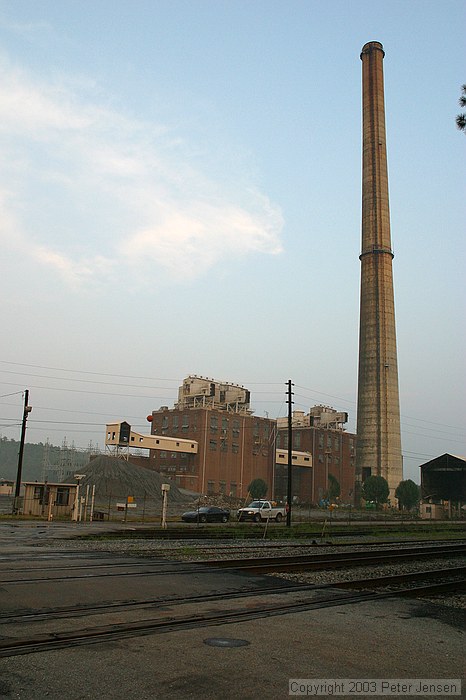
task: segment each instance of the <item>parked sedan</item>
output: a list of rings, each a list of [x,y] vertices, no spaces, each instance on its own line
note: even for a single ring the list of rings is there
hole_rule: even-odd
[[[199,522],[203,523],[208,522],[221,522],[226,523],[230,518],[230,510],[212,506],[203,506],[196,510],[187,512],[182,515],[181,518],[184,522]]]

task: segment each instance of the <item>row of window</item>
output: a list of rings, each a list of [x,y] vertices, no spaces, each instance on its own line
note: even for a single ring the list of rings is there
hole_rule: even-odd
[[[210,418],[210,432],[215,434],[220,430],[224,433],[229,430],[231,422],[231,429],[232,437],[239,437],[240,433],[240,420],[236,419],[230,419],[226,417],[220,417],[213,414]],[[177,432],[180,428],[180,415],[171,415],[173,416],[163,415],[161,423],[161,430],[165,431],[170,428],[172,432]],[[187,432],[190,427],[189,415],[183,415],[181,425],[182,432]],[[270,424],[265,421],[262,425],[262,434],[263,438],[268,439],[270,434]],[[261,427],[261,423],[257,421],[253,425],[253,437],[260,437]],[[194,431],[198,428],[194,422],[191,427]],[[169,425],[170,421],[171,416],[171,426]]]
[[[188,453],[182,452],[179,453],[175,452],[170,452],[170,457],[171,459],[175,459],[179,458],[184,460],[188,458],[189,457]],[[160,459],[167,459],[168,455],[167,451],[160,451],[159,454]]]
[[[216,493],[227,495],[234,497],[237,495],[237,482],[230,482],[228,492],[227,491],[227,482],[222,480],[218,482],[218,486],[217,487],[215,481],[209,480],[207,483],[207,495],[212,495]]]
[[[69,487],[57,487],[55,497],[54,505],[61,506],[65,506],[69,505],[70,491]],[[43,485],[39,486],[34,486],[34,494],[33,496],[34,500],[39,500],[40,505],[47,505],[49,500],[50,488]]]
[[[326,444],[326,448],[336,451],[340,450],[341,438],[340,436],[335,436],[331,434],[327,434]],[[276,444],[277,449],[284,449],[288,448],[288,433],[277,433]],[[299,431],[293,431],[292,435],[293,437],[293,449],[300,449],[302,445],[302,433]],[[324,448],[324,433],[318,433],[318,446],[321,450]],[[350,447],[353,448],[353,439],[350,439]]]
[[[160,469],[159,467],[160,472],[165,474],[177,472],[179,473],[182,472],[187,472],[191,470],[188,466],[180,465],[175,466],[165,465],[160,465]]]

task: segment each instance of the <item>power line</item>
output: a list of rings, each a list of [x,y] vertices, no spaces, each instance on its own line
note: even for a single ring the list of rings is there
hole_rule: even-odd
[[[75,382],[93,384],[99,384],[122,387],[141,388],[151,390],[172,390],[172,387],[159,387],[145,386],[130,384],[126,384],[110,382],[106,382],[95,380],[78,379],[63,377],[55,377],[47,375],[33,374],[28,373],[25,375],[20,375],[29,377],[51,379],[59,381]],[[15,375],[19,373],[6,370],[0,370],[0,372]]]
[[[113,396],[127,398],[133,398],[153,400],[155,399],[162,400],[167,400],[173,397],[159,396],[150,396],[129,394],[127,393],[123,394],[110,392],[104,392],[85,390],[75,389],[60,387],[52,387],[33,385],[28,385],[32,388],[46,390],[86,394],[105,396]],[[2,382],[5,384],[9,384],[16,385],[16,383],[6,382]],[[138,388],[144,388],[143,386]]]
[[[88,415],[102,416],[108,418],[108,412],[104,413],[87,411],[82,411],[78,409],[67,409],[55,407],[47,407],[41,406],[34,404],[35,409],[39,410],[62,412],[77,414]],[[124,414],[127,419],[131,418],[132,419],[139,420],[141,415],[135,416]],[[2,405],[7,406],[16,406],[16,404],[3,403]]]
[[[102,376],[124,378],[130,379],[151,380],[161,381],[180,382],[180,379],[168,379],[140,376],[115,374],[100,372],[96,372],[80,370],[76,370],[67,368],[61,368],[30,364],[10,362],[0,360],[0,364],[5,364],[24,367],[31,367],[37,369],[46,369],[56,371],[70,372],[80,374],[85,374],[97,376]]]
[[[21,392],[15,392],[7,394],[1,395],[0,394],[0,398],[3,398],[15,395],[20,395],[24,392],[19,391]]]
[[[28,367],[96,376],[100,376],[169,382],[176,382],[180,385],[183,380],[116,374],[78,370],[4,361],[0,361],[0,363],[22,367]],[[34,386],[32,388],[38,389],[79,393],[95,395],[156,400],[164,401],[172,400],[173,396],[152,396],[129,394],[122,394],[111,392],[87,391],[62,387]],[[356,405],[356,401],[327,393],[312,388],[295,385],[300,389],[329,398],[336,399],[346,404]],[[93,384],[112,385],[112,382],[75,379],[66,377],[50,377],[46,375],[28,375],[60,381],[68,381]],[[418,418],[401,414],[402,419],[406,418],[431,425],[437,425],[455,430],[463,431],[460,427]],[[175,387],[150,387],[131,384],[118,384],[116,386],[137,388],[149,391],[158,390],[175,391]],[[283,404],[283,400],[260,400],[254,400],[254,405],[263,404]],[[266,382],[249,382],[248,385],[261,386],[282,386],[282,383]],[[278,391],[259,391],[255,394],[277,395]],[[311,399],[316,400],[315,396],[295,395],[307,401]],[[0,396],[0,398],[21,394],[23,392],[14,392]],[[0,370],[5,373],[18,374],[8,370]],[[3,382],[4,384],[13,385],[18,385],[12,382]],[[304,407],[308,404],[297,404]]]

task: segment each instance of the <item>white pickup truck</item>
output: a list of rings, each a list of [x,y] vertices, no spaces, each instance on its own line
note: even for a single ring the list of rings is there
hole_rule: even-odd
[[[274,506],[271,501],[261,500],[257,500],[252,502],[246,507],[238,509],[237,514],[237,518],[239,522],[249,520],[256,522],[271,520],[279,522],[286,516],[286,508]]]

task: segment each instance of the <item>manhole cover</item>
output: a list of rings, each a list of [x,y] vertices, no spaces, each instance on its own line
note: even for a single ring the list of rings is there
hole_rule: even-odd
[[[246,640],[241,639],[227,638],[208,638],[204,640],[205,645],[220,647],[237,647],[246,646],[250,644],[250,642]]]

